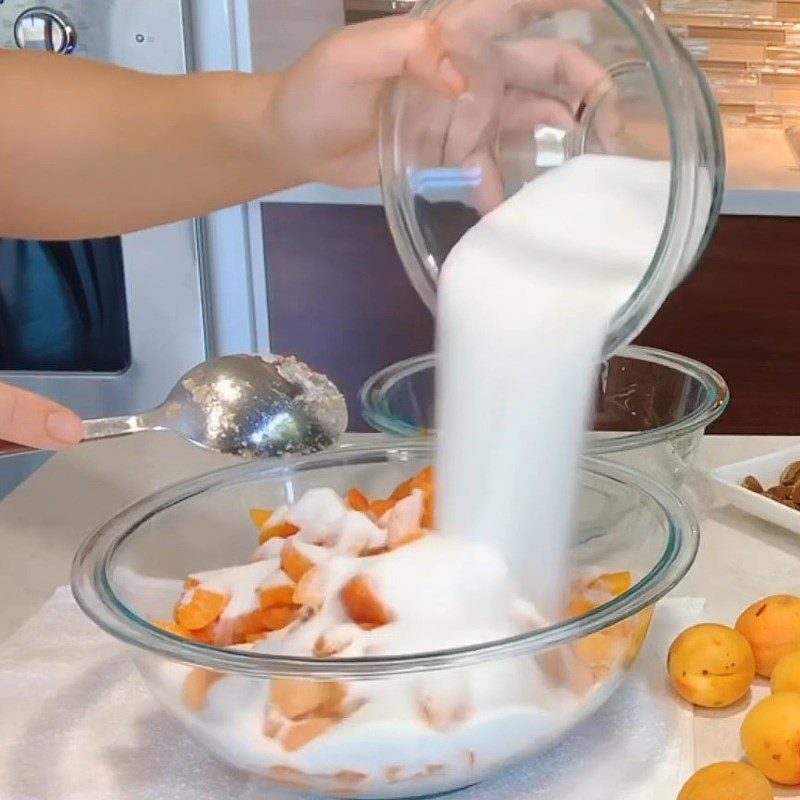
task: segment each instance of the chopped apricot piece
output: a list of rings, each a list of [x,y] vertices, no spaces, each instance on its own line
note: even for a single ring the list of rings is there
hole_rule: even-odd
[[[280,563],[282,570],[297,584],[306,573],[314,567],[314,564],[297,549],[292,542],[288,541],[285,544],[281,552]]]
[[[398,485],[392,493],[389,499],[397,501],[403,499],[411,494],[412,489],[414,488],[413,483],[413,478]]]
[[[370,507],[370,502],[366,495],[354,487],[347,493],[347,503],[354,511],[364,512],[368,511]]]
[[[297,614],[297,607],[288,605],[262,609],[258,609],[237,619],[233,635],[233,642],[247,641],[248,635],[261,635],[281,629],[294,620]]]
[[[155,620],[151,623],[156,627],[167,632],[178,636],[187,637],[191,636],[190,632],[180,626],[176,623],[170,620]]]
[[[257,530],[261,531],[264,526],[273,515],[275,510],[271,509],[252,508],[249,513],[252,521]]]
[[[361,630],[357,625],[351,624],[345,624],[334,627],[330,630],[323,633],[318,637],[313,646],[313,653],[316,658],[328,658],[337,655],[347,648],[351,646],[361,634]]]
[[[263,544],[269,540],[275,538],[281,538],[285,539],[290,537],[299,532],[300,528],[289,522],[286,521],[261,529],[258,543]]]
[[[218,625],[216,621],[215,621],[204,627],[196,630],[189,631],[189,636],[194,640],[206,644],[215,644],[217,639],[217,629]]]
[[[423,514],[421,522],[422,527],[426,529],[432,529],[434,526],[434,507],[432,495],[426,495],[423,504]]]
[[[571,598],[569,606],[569,617],[573,618],[581,616],[590,612],[597,608],[597,604],[582,595],[578,595]]]
[[[630,589],[632,585],[632,577],[630,572],[626,571],[623,572],[609,573],[600,576],[589,583],[587,588],[590,590],[600,590],[609,592],[614,597],[622,594]]]
[[[468,716],[468,709],[465,705],[449,702],[437,701],[434,697],[424,696],[419,699],[419,710],[422,717],[429,726],[437,730],[446,730],[464,722]]]
[[[196,587],[200,585],[199,579],[188,577],[185,582],[185,588],[190,589]]]
[[[268,636],[270,632],[264,632],[262,633],[249,633],[245,635],[245,643],[254,643],[262,640]]]
[[[308,791],[313,788],[313,784],[310,780],[310,777],[301,771],[287,766],[277,765],[270,768],[267,774],[270,780],[284,787],[300,791]]]
[[[388,500],[383,500],[373,501],[370,505],[369,511],[377,518],[379,519],[387,512],[393,508],[396,502],[395,500],[390,499]]]
[[[346,686],[340,682],[307,680],[284,678],[277,678],[272,681],[271,690],[272,702],[286,718],[297,721],[313,714],[318,717],[334,715],[346,697]]]
[[[323,605],[325,598],[325,584],[322,574],[319,569],[313,568],[306,572],[298,582],[294,588],[291,602],[297,605],[306,607],[318,610]]]
[[[362,626],[371,625],[376,627],[390,623],[394,620],[394,615],[379,598],[368,576],[360,574],[353,577],[341,590],[340,597],[347,613],[351,620]]]
[[[175,621],[183,628],[190,631],[194,631],[205,627],[219,618],[229,600],[229,595],[221,594],[197,586],[192,588],[186,602],[180,602],[175,610]]]
[[[183,684],[182,697],[183,705],[191,711],[197,712],[204,709],[208,692],[213,685],[224,676],[221,673],[196,667],[189,672]]]
[[[297,617],[297,608],[294,606],[280,606],[263,610],[260,612],[267,630],[272,631],[280,630],[290,624]]]
[[[368,775],[362,772],[350,770],[343,770],[333,774],[333,780],[339,783],[350,785],[356,785],[367,780]]]
[[[290,725],[280,740],[285,750],[290,752],[294,752],[306,746],[309,742],[323,734],[335,724],[334,719],[326,718],[314,717]]]
[[[283,584],[283,585],[267,587],[262,589],[259,596],[259,602],[262,609],[272,608],[278,606],[284,606],[293,604],[293,598],[295,590],[295,586],[291,584]]]

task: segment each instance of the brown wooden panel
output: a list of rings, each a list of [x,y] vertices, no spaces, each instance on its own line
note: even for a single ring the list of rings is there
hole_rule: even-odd
[[[348,396],[355,429],[362,429],[354,401],[359,385],[373,370],[402,358],[430,350],[433,322],[407,281],[387,229],[382,209],[369,206],[267,204],[264,209],[273,347],[277,352],[294,353],[330,374]],[[719,433],[800,434],[800,218],[723,217],[703,263],[673,295],[638,341],[698,358],[721,372],[730,383],[733,396],[731,407],[714,429]]]
[[[730,408],[713,430],[718,433],[761,434],[800,434],[800,252],[800,218],[723,217],[701,264],[682,287],[675,291],[639,340],[644,343],[682,353],[707,363],[719,371],[730,384],[733,399]]]

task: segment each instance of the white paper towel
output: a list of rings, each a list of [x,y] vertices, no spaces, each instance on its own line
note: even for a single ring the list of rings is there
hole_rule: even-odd
[[[32,619],[0,647],[0,799],[15,800],[276,800],[286,795],[219,765],[185,734],[150,696],[122,646],[86,621],[66,588],[60,589]],[[659,604],[648,642],[630,677],[602,709],[556,749],[491,781],[457,795],[464,800],[671,800],[693,769],[692,713],[667,687],[664,663],[669,643],[681,629],[695,622],[705,603],[697,599],[668,599]]]

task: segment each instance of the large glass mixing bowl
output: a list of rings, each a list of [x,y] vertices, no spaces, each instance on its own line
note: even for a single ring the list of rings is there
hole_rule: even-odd
[[[601,373],[597,394],[594,430],[588,434],[585,450],[588,456],[605,458],[631,466],[674,489],[680,488],[693,463],[704,432],[726,409],[730,395],[724,379],[708,366],[683,356],[649,348],[630,346],[608,361]],[[360,390],[360,402],[362,417],[374,430],[396,436],[419,436],[433,433],[435,426],[435,355],[429,354],[393,364],[369,377]]]
[[[549,747],[599,707],[611,695],[638,654],[648,630],[653,605],[683,577],[694,559],[699,531],[693,514],[676,495],[644,476],[616,465],[588,461],[583,467],[580,515],[569,557],[574,576],[599,565],[605,571],[630,571],[635,579],[630,589],[583,615],[509,639],[479,643],[454,650],[377,658],[299,658],[205,645],[170,634],[147,620],[169,617],[187,574],[249,561],[256,539],[247,511],[254,506],[278,507],[314,487],[331,487],[342,494],[355,485],[372,496],[382,496],[435,459],[431,441],[403,440],[369,447],[348,447],[287,462],[252,462],[182,483],[151,495],[118,514],[92,534],[76,554],[72,588],[82,609],[102,628],[126,644],[151,692],[196,740],[221,761],[282,787],[334,797],[412,797],[437,794],[474,784]],[[333,684],[347,698],[369,697],[392,704],[394,697],[414,690],[448,702],[454,686],[467,686],[483,694],[483,706],[466,703],[462,713],[440,725],[435,716],[372,715],[371,700],[342,713],[323,734],[295,750],[286,750],[267,720],[278,682],[296,692],[328,691]],[[527,688],[518,696],[519,687],[538,686],[532,695]]]
[[[423,300],[435,312],[436,289],[441,267],[454,245],[483,215],[539,177],[581,156],[621,156],[663,162],[665,179],[655,190],[665,211],[660,240],[642,280],[612,320],[603,352],[609,356],[640,333],[675,285],[694,267],[715,226],[722,198],[724,177],[724,145],[718,112],[704,75],[682,45],[661,26],[645,0],[417,0],[412,15],[436,22],[448,57],[467,79],[467,90],[456,98],[445,98],[410,78],[398,79],[387,96],[383,114],[380,147],[382,187],[389,225],[406,271]],[[582,173],[586,185],[576,190],[576,200],[609,191],[590,171]],[[553,222],[576,234],[570,241],[580,250],[580,229],[574,217]],[[631,223],[624,209],[613,223],[621,230]],[[548,211],[543,202],[540,217]]]

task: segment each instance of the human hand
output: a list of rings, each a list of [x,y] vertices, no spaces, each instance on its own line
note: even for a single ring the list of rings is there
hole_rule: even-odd
[[[67,448],[80,442],[84,435],[84,428],[81,419],[71,411],[43,397],[9,385],[0,383],[0,439],[17,444],[43,450],[59,450]]]
[[[443,6],[435,21],[404,17],[378,20],[349,27],[325,39],[278,78],[269,111],[271,137],[292,166],[296,182],[323,182],[350,187],[370,186],[378,182],[377,142],[381,105],[388,83],[395,78],[409,78],[418,91],[419,117],[425,127],[418,135],[428,140],[427,148],[441,166],[478,167],[488,192],[501,196],[498,171],[491,150],[499,130],[528,130],[542,124],[570,128],[583,98],[606,77],[605,69],[573,43],[556,39],[513,37],[535,18],[560,8],[599,8],[603,0],[454,0]]]

